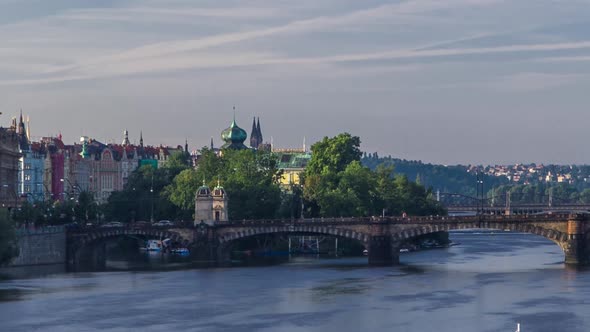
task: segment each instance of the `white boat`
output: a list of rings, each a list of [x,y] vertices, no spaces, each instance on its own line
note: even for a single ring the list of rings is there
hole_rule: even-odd
[[[157,252],[162,251],[163,247],[163,244],[161,240],[147,240],[145,244],[145,247],[141,247],[140,250],[145,251],[153,251]]]
[[[517,323],[517,328],[515,332],[521,332],[520,325],[520,323]]]

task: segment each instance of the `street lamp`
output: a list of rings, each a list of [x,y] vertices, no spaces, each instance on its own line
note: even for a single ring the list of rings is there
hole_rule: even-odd
[[[71,188],[72,196],[74,196],[76,188],[78,189],[78,194],[80,193],[80,189],[79,186],[73,184],[69,181],[70,180],[66,178],[62,178],[61,177],[60,182],[67,182],[70,188]]]
[[[14,196],[14,215],[16,215],[16,209],[18,205],[18,196],[16,192],[13,187],[13,189],[12,192]],[[9,185],[7,184],[2,184],[2,187],[5,188],[9,188]]]
[[[476,183],[477,181],[476,191],[477,205],[478,203],[477,210],[477,214],[483,214],[484,206],[484,198],[483,177],[483,173],[481,172],[477,172],[476,175]]]
[[[153,223],[154,221],[154,210],[153,193],[153,174],[152,172],[151,182],[150,193],[151,207],[151,211],[150,222]]]

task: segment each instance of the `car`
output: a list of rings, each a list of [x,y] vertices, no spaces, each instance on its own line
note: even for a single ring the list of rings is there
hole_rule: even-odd
[[[148,226],[151,224],[147,221],[137,221],[133,222],[134,227],[135,226],[142,227]]]
[[[174,223],[169,220],[161,220],[153,224],[155,226],[174,226]]]
[[[100,227],[104,228],[117,227],[124,227],[124,224],[119,222],[113,221],[111,222],[109,222],[102,225]]]

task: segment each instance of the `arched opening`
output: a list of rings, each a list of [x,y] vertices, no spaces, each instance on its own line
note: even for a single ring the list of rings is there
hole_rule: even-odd
[[[315,232],[291,230],[276,230],[272,232],[227,234],[221,238],[223,254],[220,260],[225,261],[231,261],[233,266],[281,263],[301,257],[326,258],[342,257],[363,256],[363,252],[367,247],[365,240],[367,236],[362,234],[348,231],[332,234],[321,232]]]
[[[565,235],[557,231],[538,227],[504,224],[506,225],[486,225],[490,228],[464,227],[449,227],[448,231],[450,244],[435,252],[426,252],[422,250],[408,255],[400,255],[400,263],[411,265],[437,265],[444,264],[447,269],[458,270],[471,268],[478,271],[493,271],[547,268],[561,268],[565,260],[564,245]],[[393,237],[400,241],[407,241],[429,233],[432,229],[418,228],[398,233]]]
[[[90,235],[73,243],[69,251],[69,269],[75,271],[105,271],[128,270],[164,269],[170,264],[188,262],[188,256],[175,249],[186,247],[189,243],[175,234],[166,232],[110,232],[108,233]]]

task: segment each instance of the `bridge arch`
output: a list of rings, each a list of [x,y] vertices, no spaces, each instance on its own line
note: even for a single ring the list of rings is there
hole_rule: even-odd
[[[555,243],[565,250],[564,246],[566,241],[568,240],[568,236],[566,233],[556,230],[528,224],[499,222],[476,222],[472,223],[446,224],[431,226],[431,225],[398,230],[392,232],[392,240],[396,242],[401,242],[419,236],[442,231],[448,231],[466,229],[489,229],[506,230],[532,234],[544,237],[549,240]]]
[[[105,228],[103,229],[97,229],[84,234],[80,237],[70,242],[70,249],[73,254],[85,247],[90,245],[107,239],[125,236],[139,236],[163,239],[168,238],[175,242],[181,243],[184,247],[191,243],[176,232],[165,229],[150,228],[146,229],[118,228]]]
[[[298,225],[289,225],[281,226],[277,225],[272,227],[253,227],[240,230],[221,231],[217,237],[220,244],[223,245],[229,244],[234,241],[258,235],[275,234],[308,234],[339,237],[360,241],[363,245],[367,246],[370,240],[370,234],[351,229],[341,228],[332,226]]]

